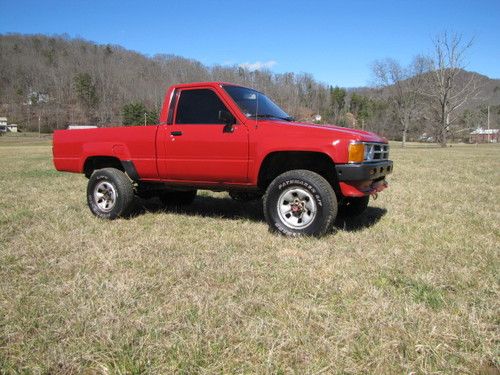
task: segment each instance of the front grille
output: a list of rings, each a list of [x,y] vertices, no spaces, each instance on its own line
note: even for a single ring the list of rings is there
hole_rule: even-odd
[[[389,156],[389,145],[387,144],[375,143],[365,143],[365,161],[377,161],[388,160]]]

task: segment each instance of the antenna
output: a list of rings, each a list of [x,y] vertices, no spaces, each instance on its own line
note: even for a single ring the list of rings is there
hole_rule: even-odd
[[[259,127],[258,126],[258,101],[259,95],[258,97],[258,92],[255,93],[256,97],[256,104],[255,121],[255,128]]]

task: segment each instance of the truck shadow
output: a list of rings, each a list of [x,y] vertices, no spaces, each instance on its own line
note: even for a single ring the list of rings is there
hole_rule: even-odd
[[[234,220],[243,219],[248,219],[252,221],[259,222],[265,221],[262,209],[262,204],[260,200],[253,201],[244,203],[235,201],[228,197],[218,197],[202,196],[198,195],[192,204],[187,206],[169,207],[164,207],[158,199],[154,198],[146,200],[142,199],[138,201],[138,208],[133,216],[146,213],[165,212],[196,216],[219,218]]]
[[[164,207],[157,198],[147,199],[137,199],[137,206],[132,216],[142,215],[148,213],[158,213],[163,212],[174,213],[183,215],[207,217],[218,218],[233,220],[239,220],[244,219],[256,222],[265,222],[262,207],[262,201],[258,200],[249,202],[238,202],[228,197],[197,196],[194,202],[190,206],[170,207]],[[355,218],[347,218],[340,216],[337,217],[332,232],[339,231],[356,232],[370,227],[378,223],[387,212],[386,209],[375,207],[368,207],[366,211],[360,216]]]
[[[334,230],[337,230],[350,232],[354,232],[363,230],[373,226],[378,223],[381,219],[387,212],[387,210],[383,208],[369,206],[363,214],[357,217],[351,218],[346,218],[342,216],[337,216],[334,226]]]

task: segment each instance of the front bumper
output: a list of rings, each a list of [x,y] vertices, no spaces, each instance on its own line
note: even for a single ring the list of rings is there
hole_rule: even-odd
[[[342,195],[346,197],[361,197],[381,191],[387,187],[387,183],[384,178],[393,171],[393,162],[390,160],[384,160],[384,161],[355,164],[343,164],[335,166],[339,183],[339,185]]]
[[[373,180],[378,179],[392,173],[393,167],[393,163],[390,159],[378,162],[373,162],[354,164],[341,164],[335,166],[339,182],[348,181],[354,181]]]

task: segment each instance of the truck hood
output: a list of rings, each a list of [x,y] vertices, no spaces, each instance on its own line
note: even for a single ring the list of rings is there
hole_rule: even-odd
[[[280,123],[286,124],[288,126],[299,127],[303,129],[305,128],[317,131],[324,131],[325,135],[329,135],[335,132],[338,137],[361,141],[373,142],[388,143],[387,139],[378,135],[374,133],[361,130],[342,127],[336,125],[328,124],[324,124],[318,125],[309,123],[280,121]]]

